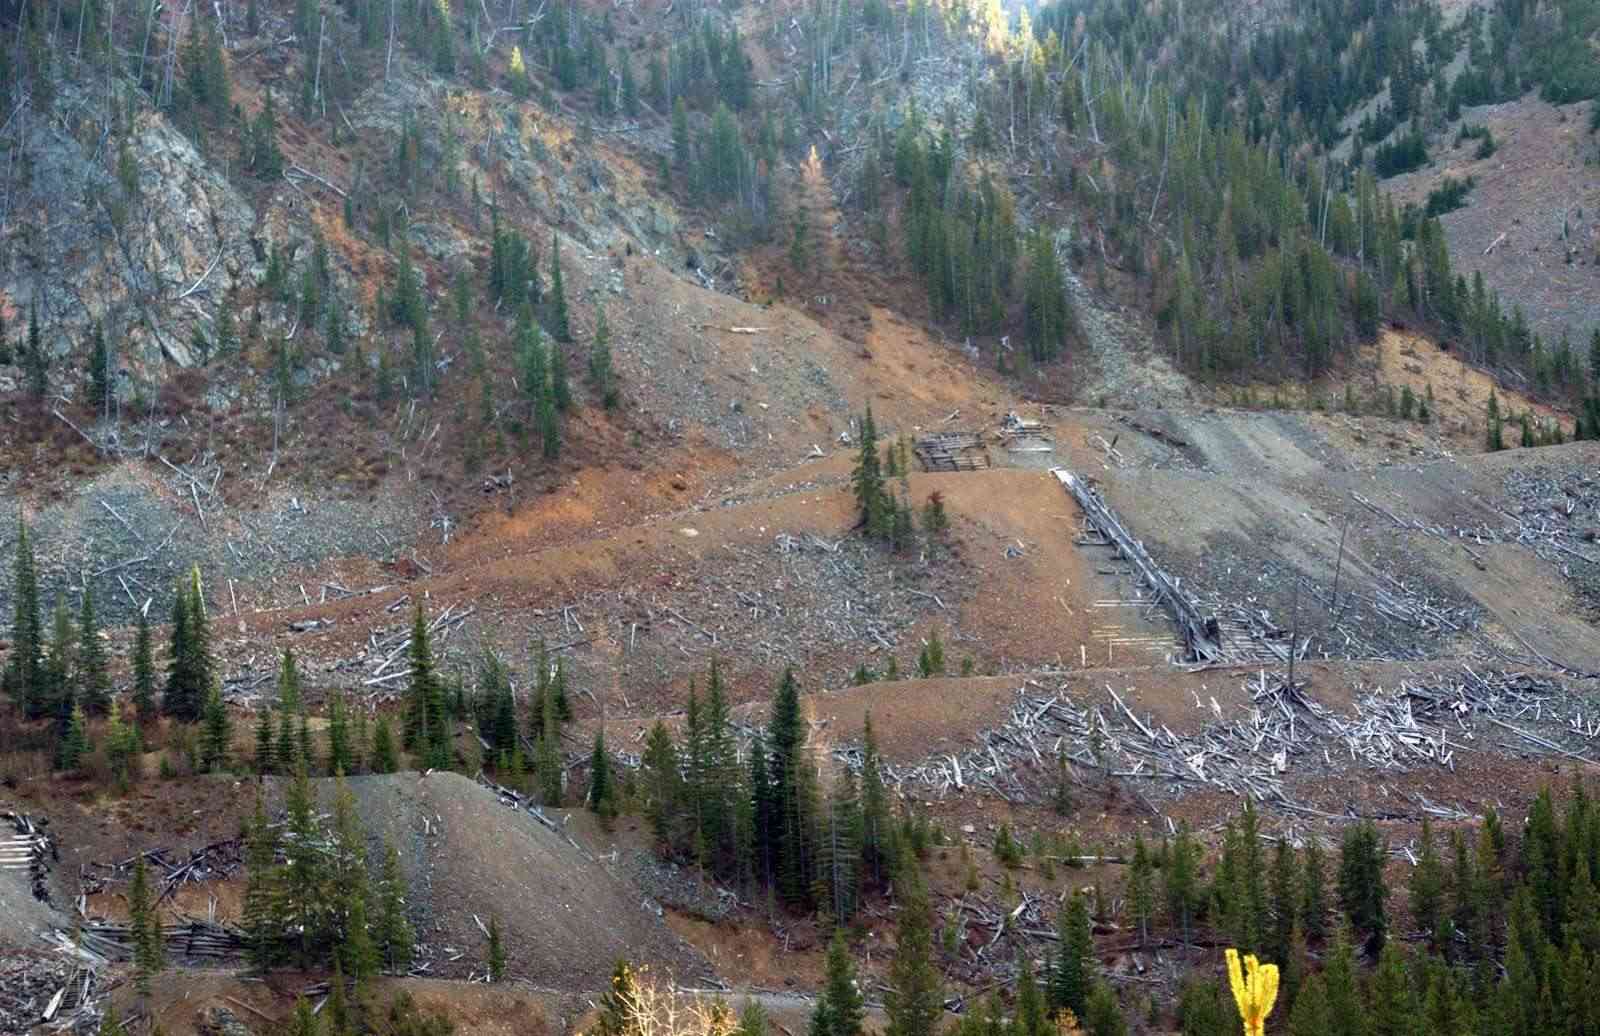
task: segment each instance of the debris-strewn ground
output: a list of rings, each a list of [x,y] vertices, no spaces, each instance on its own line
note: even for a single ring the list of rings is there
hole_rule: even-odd
[[[0,952],[0,1033],[25,1033],[41,1018],[52,997],[61,990],[73,971],[73,965],[63,956],[32,950],[17,949]],[[0,916],[13,916],[4,912],[4,904],[0,902]]]

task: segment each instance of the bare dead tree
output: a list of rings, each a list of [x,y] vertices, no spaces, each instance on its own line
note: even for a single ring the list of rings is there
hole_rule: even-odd
[[[396,19],[395,0],[390,0],[389,25],[384,80],[386,87],[389,81],[391,69]]]

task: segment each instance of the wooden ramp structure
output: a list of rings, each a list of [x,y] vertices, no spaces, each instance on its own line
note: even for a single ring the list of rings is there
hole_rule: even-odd
[[[968,471],[991,468],[991,458],[979,432],[951,431],[920,436],[915,440],[914,451],[924,471]]]
[[[1188,661],[1203,663],[1223,661],[1226,653],[1221,629],[1216,619],[1204,613],[1197,602],[1182,590],[1178,579],[1169,575],[1157,565],[1142,543],[1132,535],[1099,493],[1085,479],[1062,467],[1055,467],[1051,472],[1078,504],[1096,538],[1087,542],[1101,542],[1113,547],[1119,557],[1129,561],[1156,601],[1173,618],[1188,655]]]

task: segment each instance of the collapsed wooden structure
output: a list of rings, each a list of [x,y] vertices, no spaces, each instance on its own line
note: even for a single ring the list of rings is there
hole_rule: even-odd
[[[991,458],[979,432],[951,431],[920,436],[915,440],[914,451],[924,471],[966,471],[988,469],[991,465]]]
[[[999,431],[1000,441],[1009,453],[1045,453],[1054,452],[1054,430],[1043,422],[1024,418],[1012,411],[1003,419]]]
[[[236,962],[244,959],[248,946],[247,935],[242,929],[214,922],[194,920],[161,925],[162,941],[166,954],[173,959],[194,960],[207,959],[220,962]],[[136,946],[136,937],[130,925],[97,920],[83,920],[72,933],[56,931],[56,939],[75,949],[77,956],[103,962],[132,960]]]
[[[33,895],[42,902],[49,902],[47,876],[49,867],[56,854],[53,842],[42,827],[42,822],[37,822],[27,814],[5,811],[0,813],[0,818],[10,823],[15,831],[12,835],[0,839],[0,871],[29,871]]]
[[[1156,600],[1171,616],[1186,647],[1189,661],[1204,663],[1221,661],[1225,653],[1222,632],[1216,619],[1204,613],[1197,602],[1181,589],[1180,582],[1159,567],[1140,541],[1133,536],[1098,492],[1085,479],[1061,466],[1050,470],[1078,504],[1091,528],[1116,550],[1118,556],[1131,563],[1141,579],[1150,589]]]

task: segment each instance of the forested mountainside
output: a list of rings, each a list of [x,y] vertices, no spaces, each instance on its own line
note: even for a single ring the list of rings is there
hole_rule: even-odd
[[[25,340],[30,320],[64,376],[96,368],[97,341],[159,386],[170,370],[227,361],[242,337],[284,378],[349,365],[336,358],[402,323],[415,337],[361,354],[373,377],[415,367],[409,386],[470,327],[495,338],[560,319],[544,311],[541,219],[570,224],[565,184],[549,182],[547,133],[558,124],[573,177],[638,199],[639,212],[584,213],[581,237],[653,248],[670,237],[660,205],[718,227],[701,249],[748,261],[721,285],[757,298],[827,296],[838,314],[862,291],[856,268],[921,280],[928,317],[1006,365],[1048,363],[1068,350],[1077,331],[1063,272],[1147,311],[1176,364],[1202,378],[1316,376],[1387,320],[1418,324],[1554,398],[1582,399],[1594,354],[1591,326],[1550,326],[1450,253],[1440,219],[1471,201],[1472,183],[1448,179],[1420,204],[1394,202],[1385,181],[1431,161],[1452,139],[1492,153],[1497,143],[1470,119],[1472,107],[1531,94],[1572,107],[1600,92],[1593,3],[1458,5],[1325,2],[1299,6],[1096,2],[1011,10],[999,4],[621,7],[352,3],[279,9],[257,6],[121,9],[102,3],[12,4],[0,89],[5,118],[3,315],[9,340]],[[413,316],[401,263],[425,262],[495,308],[491,322],[455,321],[437,342]],[[1582,198],[1571,199],[1561,236],[1584,222]],[[1576,242],[1567,263],[1594,264],[1593,243]],[[834,203],[863,219],[824,225]],[[1595,150],[1592,128],[1572,146],[1587,160]],[[835,198],[814,198],[807,183],[826,178]]]

